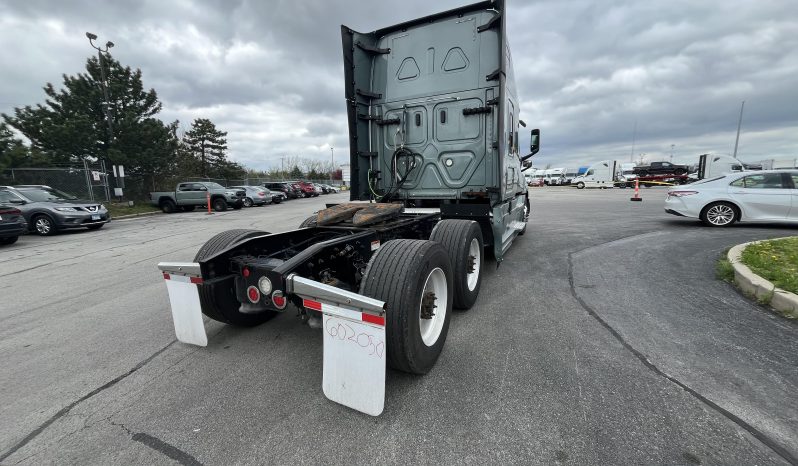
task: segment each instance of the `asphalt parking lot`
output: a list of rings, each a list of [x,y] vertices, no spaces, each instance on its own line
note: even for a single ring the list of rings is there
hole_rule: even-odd
[[[289,312],[255,329],[238,329],[210,322],[208,348],[191,347],[175,341],[165,286],[155,264],[162,260],[188,261],[209,236],[230,228],[256,228],[274,232],[292,229],[326,202],[346,201],[346,193],[212,215],[195,212],[115,221],[98,231],[69,233],[49,238],[23,237],[16,245],[0,249],[0,464],[172,464],[332,463],[717,464],[786,464],[798,462],[798,326],[769,312],[714,278],[715,261],[728,247],[741,242],[796,234],[795,227],[739,225],[728,229],[713,229],[663,213],[663,189],[642,189],[643,203],[632,203],[629,190],[580,190],[564,188],[532,188],[532,217],[526,235],[518,239],[499,268],[488,263],[479,300],[472,310],[454,315],[444,352],[430,375],[419,377],[388,371],[385,414],[375,419],[326,400],[321,389],[321,336]]]

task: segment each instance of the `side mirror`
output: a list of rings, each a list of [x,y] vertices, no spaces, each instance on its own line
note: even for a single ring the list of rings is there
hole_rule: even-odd
[[[522,162],[528,159],[537,154],[539,150],[540,140],[540,130],[538,129],[531,130],[530,150],[530,154],[527,155],[521,158]]]
[[[8,201],[10,204],[23,205],[27,203],[25,200],[16,198],[18,199],[9,199]]]

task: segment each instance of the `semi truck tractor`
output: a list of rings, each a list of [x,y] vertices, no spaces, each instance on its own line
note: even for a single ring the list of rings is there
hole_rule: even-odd
[[[503,0],[482,2],[364,33],[341,26],[351,172],[350,202],[331,206],[306,219],[296,230],[273,234],[262,230],[228,230],[209,239],[191,262],[157,264],[166,282],[176,333],[180,341],[201,346],[208,344],[202,316],[236,326],[256,326],[288,310],[320,328],[323,341],[323,392],[329,399],[374,416],[383,412],[386,368],[423,375],[432,369],[444,347],[453,309],[469,310],[477,301],[487,254],[500,262],[514,240],[525,232],[530,206],[522,165],[538,151],[540,132],[532,129],[529,152],[519,149],[520,110],[506,30],[507,11]]]

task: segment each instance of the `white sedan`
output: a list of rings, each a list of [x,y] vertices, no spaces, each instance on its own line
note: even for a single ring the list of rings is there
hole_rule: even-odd
[[[798,223],[798,169],[794,170],[774,170],[736,173],[672,188],[668,191],[665,203],[665,211],[674,215],[701,219],[706,225],[721,227],[730,225],[737,221]]]

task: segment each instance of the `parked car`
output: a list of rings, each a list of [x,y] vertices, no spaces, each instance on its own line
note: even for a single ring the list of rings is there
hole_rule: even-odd
[[[61,230],[77,228],[99,229],[112,218],[103,204],[86,200],[80,200],[73,196],[44,185],[28,185],[26,186],[0,186],[0,203],[13,205],[21,211],[29,229],[40,235],[52,235]]]
[[[233,186],[228,189],[244,190],[246,193],[243,206],[248,207],[265,205],[270,203],[274,200],[270,190],[257,186]]]
[[[293,188],[299,191],[299,197],[306,197],[304,198],[312,197],[316,197],[321,193],[316,191],[312,184],[307,182],[301,181],[294,181],[290,183]]]
[[[283,193],[286,197],[286,199],[295,199],[300,196],[301,190],[294,188],[291,184],[284,182],[267,182],[262,185],[266,188],[272,191],[278,191]]]
[[[340,189],[338,187],[326,184],[322,185],[325,186],[328,188],[328,189],[330,193],[336,193],[340,192]]]
[[[314,188],[316,195],[327,194],[327,191],[323,188],[321,184],[315,183],[307,183],[310,185]]]
[[[246,192],[242,189],[230,189],[213,182],[184,182],[178,184],[174,192],[150,192],[150,198],[151,204],[160,207],[164,213],[173,213],[180,209],[187,211],[192,211],[198,206],[206,206],[209,198],[212,207],[219,212],[227,210],[228,206],[237,210],[243,208]]]
[[[798,170],[771,170],[765,171],[735,173],[668,189],[665,205],[665,211],[674,215],[701,219],[706,225],[718,227],[729,226],[737,221],[798,223]]]
[[[274,204],[278,204],[288,199],[285,193],[278,191],[270,191],[272,195],[273,198],[272,203]]]
[[[26,234],[28,227],[21,210],[11,205],[0,204],[0,245],[7,245],[15,243],[20,235]],[[1,197],[3,192],[0,192]]]

